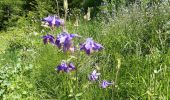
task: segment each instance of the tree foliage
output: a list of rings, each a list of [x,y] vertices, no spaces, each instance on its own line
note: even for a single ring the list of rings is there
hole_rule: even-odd
[[[55,14],[61,17],[64,16],[63,1],[64,0],[1,0],[0,3],[0,30],[6,30],[8,27],[15,26],[17,21],[20,17],[27,17],[40,19],[45,16],[47,16],[51,14]],[[129,6],[133,4],[136,4],[140,6],[143,5],[151,6],[155,4],[158,4],[163,1],[161,0],[68,0],[68,13],[75,13],[77,9],[78,10],[83,14],[87,13],[88,6],[92,8],[92,12],[91,13],[92,17],[97,15],[97,13],[101,10],[100,7],[103,3],[106,4],[107,8],[109,8],[112,13],[113,10],[117,11],[123,6]]]

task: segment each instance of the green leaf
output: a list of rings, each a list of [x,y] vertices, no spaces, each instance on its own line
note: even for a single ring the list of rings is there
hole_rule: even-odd
[[[83,93],[79,93],[74,96],[78,97],[81,96]]]

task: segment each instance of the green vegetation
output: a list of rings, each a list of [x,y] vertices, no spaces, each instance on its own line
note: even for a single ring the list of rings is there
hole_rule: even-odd
[[[68,16],[66,23],[66,26],[69,33],[76,33],[84,37],[73,40],[77,44],[80,42],[84,41],[84,38],[92,37],[96,41],[104,46],[104,50],[91,54],[93,55],[88,56],[83,52],[75,53],[76,56],[71,59],[78,70],[68,73],[60,73],[55,70],[56,66],[59,65],[62,60],[69,60],[69,54],[65,54],[55,46],[51,45],[44,45],[41,37],[51,30],[50,29],[42,27],[40,20],[50,14],[54,14],[58,8],[50,5],[54,3],[50,0],[50,2],[35,0],[28,0],[30,3],[21,2],[21,6],[15,6],[16,8],[11,7],[11,11],[10,16],[2,11],[0,11],[0,30],[1,28],[0,37],[0,99],[17,99],[21,100],[30,99],[32,100],[37,99],[86,100],[110,100],[139,99],[146,100],[144,99],[153,100],[170,100],[170,29],[170,2],[166,1],[161,3],[156,1],[149,3],[144,0],[142,1],[140,6],[135,4],[132,0],[126,0],[129,2],[125,2],[122,0],[109,0],[108,5],[104,7],[99,7],[94,17],[89,21],[84,20],[81,12],[78,12],[78,5],[74,8],[73,13],[81,13],[79,17],[79,26],[74,26],[75,16]],[[92,71],[93,67],[98,67],[98,70],[101,74],[100,79],[105,79],[111,81],[117,80],[116,86],[111,86],[105,89],[101,88],[97,82],[90,82],[88,76]],[[76,4],[76,1],[80,3],[80,7],[84,7],[78,0],[72,0],[75,2],[68,2],[72,5]],[[55,36],[61,32],[60,28],[57,28],[53,34]],[[4,5],[7,4],[12,5],[10,0],[6,0],[9,2],[2,3],[0,0],[0,5]],[[107,10],[107,14],[101,14],[100,11],[104,9]],[[63,16],[63,12],[60,8],[60,16]],[[25,4],[29,9],[21,7]],[[59,7],[63,4],[59,0]],[[111,7],[115,7],[113,13]],[[119,66],[119,74],[116,73]],[[145,7],[150,4],[152,5]]]

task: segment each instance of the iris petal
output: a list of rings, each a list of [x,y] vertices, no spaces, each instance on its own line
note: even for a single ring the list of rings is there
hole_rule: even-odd
[[[81,46],[80,49],[80,50],[84,50],[86,53],[87,54],[89,55],[90,54],[94,51],[99,51],[103,49],[103,46],[100,44],[96,43],[91,39],[93,38],[87,38],[85,43],[81,45],[79,46]]]
[[[49,42],[53,44],[54,44],[54,37],[51,35],[47,34],[47,35],[42,37],[43,39],[44,44],[47,44]]]
[[[114,84],[109,82],[108,82],[105,80],[104,79],[101,85],[102,89],[103,88],[109,87],[107,86]]]

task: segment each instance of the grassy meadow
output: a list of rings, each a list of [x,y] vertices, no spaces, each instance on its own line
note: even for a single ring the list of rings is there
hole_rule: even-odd
[[[74,39],[74,43],[78,50],[74,54],[64,53],[55,46],[50,44],[44,45],[41,37],[49,33],[56,37],[61,31],[60,27],[52,31],[48,28],[41,27],[41,21],[31,21],[30,18],[23,17],[18,20],[16,27],[11,27],[6,31],[1,31],[0,34],[0,98],[3,100],[41,100],[45,99],[60,100],[170,100],[170,4],[166,3],[163,3],[152,8],[145,9],[134,6],[130,8],[123,8],[113,16],[109,15],[92,19],[89,21],[84,20],[83,18],[79,18],[79,25],[74,27],[74,20],[66,20],[66,27],[69,33],[75,33],[82,36]],[[90,55],[85,54],[84,52],[79,50],[79,43],[83,43],[87,37],[91,37],[95,41],[103,45],[104,49],[98,52],[93,53]],[[76,70],[69,73],[59,72],[54,69],[64,60],[72,61],[76,67]],[[91,82],[88,78],[88,75],[96,68],[101,74],[98,81]],[[109,86],[105,89],[101,88],[100,84],[102,80],[113,81],[114,85]]]

